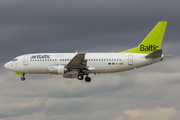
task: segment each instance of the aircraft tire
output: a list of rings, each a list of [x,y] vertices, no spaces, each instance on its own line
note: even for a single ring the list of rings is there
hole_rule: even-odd
[[[83,75],[78,75],[78,77],[77,77],[79,80],[83,80],[84,79]]]
[[[85,80],[87,82],[91,82],[91,78],[90,77],[86,77]]]
[[[21,80],[24,81],[25,81],[25,77],[21,77]]]

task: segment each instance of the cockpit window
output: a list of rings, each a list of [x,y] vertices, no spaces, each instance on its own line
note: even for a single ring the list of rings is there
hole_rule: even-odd
[[[11,61],[16,61],[19,60],[15,58]]]

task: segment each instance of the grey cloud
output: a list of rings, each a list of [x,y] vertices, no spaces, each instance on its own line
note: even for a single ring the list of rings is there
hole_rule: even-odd
[[[75,80],[69,80],[59,79],[57,75],[50,78],[42,80],[37,79],[32,81],[28,76],[27,78],[28,80],[24,82],[16,81],[19,79],[12,79],[15,75],[11,75],[8,79],[5,78],[6,75],[1,75],[1,77],[6,79],[1,79],[1,93],[4,97],[4,101],[5,100],[10,97],[11,104],[7,106],[6,102],[1,100],[4,105],[5,106],[1,106],[2,110],[6,111],[11,111],[15,110],[14,115],[10,112],[6,112],[6,117],[13,117],[17,116],[30,115],[39,112],[43,111],[47,114],[45,116],[61,115],[66,116],[66,115],[70,116],[67,119],[76,114],[78,114],[80,118],[87,114],[95,114],[102,110],[108,111],[106,115],[94,116],[94,119],[102,118],[112,118],[117,115],[119,115],[119,111],[130,109],[137,109],[135,108],[144,109],[148,108],[151,109],[157,106],[161,106],[170,108],[173,107],[179,109],[180,106],[177,105],[178,99],[177,93],[173,90],[179,90],[179,84],[163,84],[169,81],[167,78],[164,82],[163,78],[172,77],[168,75],[156,73],[156,74],[150,73],[154,76],[152,76],[148,73],[144,72],[140,74],[124,75],[112,74],[106,75],[94,76],[92,83],[87,85],[87,83]],[[175,101],[169,104],[169,100]],[[178,77],[173,80],[173,79],[170,80],[173,81],[178,79]],[[70,95],[66,98],[65,94]],[[174,99],[173,95],[176,95],[175,99]],[[114,112],[114,115],[109,113]],[[161,79],[158,79],[160,75]],[[6,109],[2,108],[6,106]]]

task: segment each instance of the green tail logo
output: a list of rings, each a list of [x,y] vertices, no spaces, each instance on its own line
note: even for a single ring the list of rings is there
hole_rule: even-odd
[[[152,30],[141,43],[140,45],[134,48],[121,52],[122,53],[142,53],[147,54],[151,53],[151,52],[161,48],[161,46],[163,39],[167,23],[167,21],[160,21]]]

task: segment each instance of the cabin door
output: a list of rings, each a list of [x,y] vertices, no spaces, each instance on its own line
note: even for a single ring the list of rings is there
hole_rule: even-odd
[[[28,64],[28,60],[29,56],[27,55],[25,56],[24,57],[23,63],[26,67]]]
[[[130,66],[134,65],[133,64],[133,55],[129,55],[128,60],[129,67]]]

